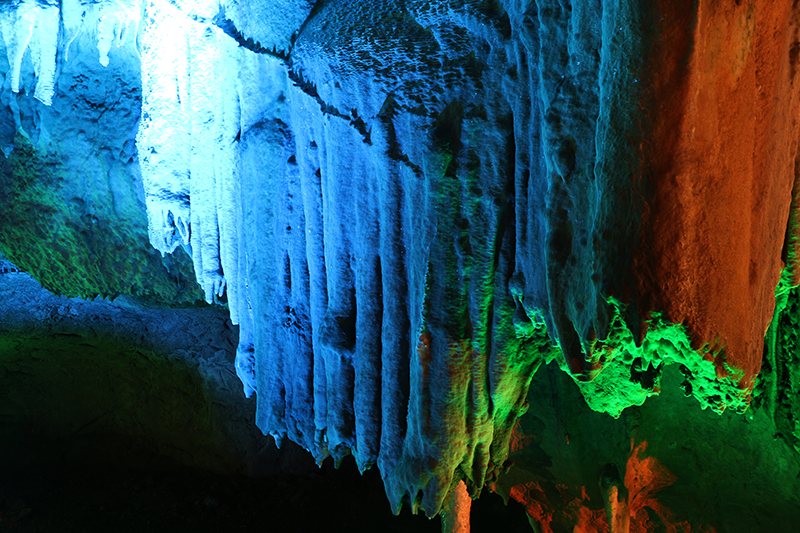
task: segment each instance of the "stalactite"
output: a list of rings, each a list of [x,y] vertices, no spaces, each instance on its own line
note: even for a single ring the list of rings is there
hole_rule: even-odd
[[[676,364],[685,370],[687,392],[715,411],[747,409],[781,269],[781,248],[786,236],[784,285],[796,285],[794,180],[796,169],[798,91],[792,86],[797,57],[790,3],[755,7],[623,2],[329,1],[233,2],[150,0],[100,3],[95,12],[99,62],[113,61],[113,46],[136,27],[142,67],[142,115],[137,142],[152,245],[165,255],[183,245],[190,253],[207,302],[225,302],[241,332],[235,367],[247,395],[257,395],[257,425],[280,443],[285,437],[310,450],[318,461],[352,455],[361,470],[378,465],[394,512],[403,505],[435,515],[459,486],[475,497],[506,467],[513,424],[527,408],[526,395],[535,370],[557,352],[592,408],[616,416],[659,392],[662,366]],[[37,82],[35,96],[46,105],[52,100],[57,47],[65,47],[91,18],[76,0],[61,3],[22,1],[0,13],[14,92],[20,92],[23,55],[30,49]],[[612,530],[625,530],[626,518],[616,481],[605,488]],[[736,48],[717,49],[715,28],[724,28]],[[771,355],[782,326],[781,317],[770,329]],[[734,220],[748,236],[742,243],[732,234]],[[63,9],[61,45],[53,27]],[[784,371],[769,359],[771,373]]]

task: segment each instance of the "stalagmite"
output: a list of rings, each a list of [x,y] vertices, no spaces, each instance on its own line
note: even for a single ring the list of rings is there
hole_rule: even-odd
[[[472,501],[467,491],[466,486],[461,480],[452,491],[447,508],[442,514],[442,533],[470,533],[470,510]]]
[[[628,496],[628,491],[625,486],[615,465],[611,464],[605,466],[601,474],[600,485],[601,493],[604,498],[604,502],[610,533],[629,533],[630,529],[630,516]]]

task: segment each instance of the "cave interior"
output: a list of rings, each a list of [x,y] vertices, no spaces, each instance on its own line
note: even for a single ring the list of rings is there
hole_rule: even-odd
[[[8,0],[0,8],[0,349],[0,531],[354,531],[533,531],[539,533],[750,533],[800,530],[800,80],[800,6],[796,0],[372,0]]]

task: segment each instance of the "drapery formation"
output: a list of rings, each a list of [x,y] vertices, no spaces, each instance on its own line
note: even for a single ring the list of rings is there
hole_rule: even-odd
[[[257,424],[266,433],[298,442],[320,459],[352,453],[361,469],[378,464],[394,509],[404,502],[435,514],[452,488],[462,479],[473,496],[505,465],[511,428],[525,407],[528,384],[539,363],[562,352],[564,369],[576,377],[591,407],[615,415],[658,391],[661,365],[682,364],[687,392],[717,411],[745,408],[760,365],[763,337],[771,320],[795,173],[797,128],[788,118],[797,114],[795,26],[789,2],[724,6],[688,2],[639,5],[623,2],[417,1],[282,3],[198,2],[194,1],[96,2],[99,61],[113,60],[113,48],[133,27],[141,54],[143,112],[137,141],[153,246],[167,254],[183,244],[190,252],[207,300],[224,299],[241,331],[236,367],[247,394],[257,393]],[[62,40],[92,16],[75,17],[75,3],[17,2],[2,13],[9,61],[16,66],[29,46],[43,104],[52,96],[51,44],[40,30],[63,10]]]

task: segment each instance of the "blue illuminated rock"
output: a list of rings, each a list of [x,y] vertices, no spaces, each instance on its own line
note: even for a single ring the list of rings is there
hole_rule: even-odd
[[[361,470],[378,465],[394,511],[405,503],[434,515],[462,479],[473,498],[505,468],[512,428],[527,407],[528,386],[539,364],[556,359],[575,380],[591,408],[614,416],[658,393],[663,365],[681,365],[687,393],[715,411],[746,410],[761,361],[763,333],[770,324],[790,208],[798,126],[789,122],[800,100],[791,82],[798,56],[785,36],[797,26],[786,3],[762,9],[757,33],[746,7],[719,8],[701,3],[667,4],[384,0],[380,2],[326,1],[239,2],[146,0],[136,12],[136,2],[100,2],[77,18],[78,2],[63,3],[65,37],[59,50],[95,35],[98,64],[129,69],[141,59],[141,111],[130,173],[141,173],[150,242],[162,255],[187,250],[207,303],[224,301],[241,332],[235,365],[246,395],[257,398],[256,424],[279,442],[288,437],[320,460],[352,454]],[[17,78],[37,74],[37,99],[49,104],[52,42],[35,28],[46,27],[57,4],[21,2],[3,12],[12,92],[21,90]],[[17,128],[42,111],[17,110]],[[36,59],[28,70],[19,60],[28,46]],[[47,140],[46,120],[28,128]],[[730,39],[714,38],[716,28],[730,28]],[[136,27],[136,48],[123,36]]]
[[[109,51],[111,61],[106,68],[100,63],[96,38],[86,26],[73,35],[66,28],[62,36],[59,68],[50,105],[45,105],[36,95],[42,85],[30,53],[24,55],[20,73],[21,93],[15,94],[7,84],[0,96],[0,146],[4,150],[0,162],[0,250],[52,292],[73,297],[131,295],[165,305],[193,305],[204,297],[195,283],[191,263],[183,251],[163,257],[149,244],[144,199],[135,141],[141,109],[140,63],[133,38]],[[10,73],[11,64],[5,61],[7,50],[0,40],[0,71]]]

